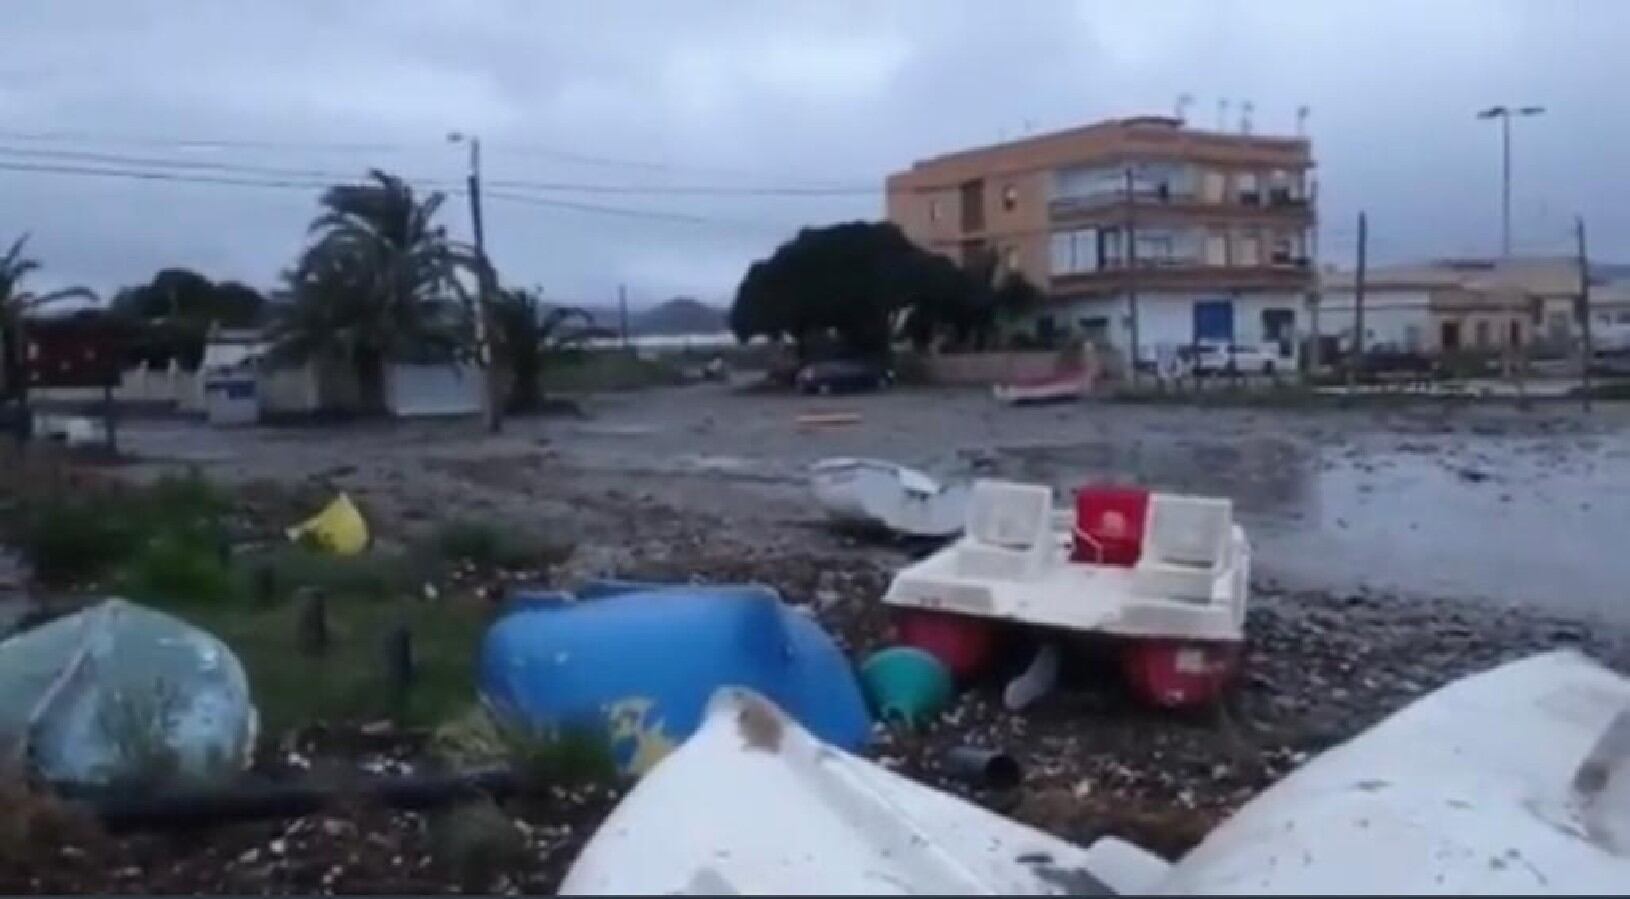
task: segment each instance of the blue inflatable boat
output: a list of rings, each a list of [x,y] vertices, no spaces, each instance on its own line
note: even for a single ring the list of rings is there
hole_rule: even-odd
[[[519,593],[485,635],[479,658],[479,688],[488,706],[503,723],[543,734],[568,729],[603,729],[622,769],[641,774],[699,728],[710,696],[721,686],[744,686],[765,695],[825,742],[853,751],[865,744],[872,724],[849,661],[816,622],[784,604],[774,590],[761,586],[669,585],[599,582],[573,595],[554,593]]]

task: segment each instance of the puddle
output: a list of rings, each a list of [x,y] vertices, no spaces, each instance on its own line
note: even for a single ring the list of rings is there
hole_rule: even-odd
[[[1091,481],[1137,482],[1157,489],[1229,496],[1253,540],[1259,573],[1295,588],[1349,592],[1364,588],[1407,595],[1474,597],[1630,621],[1630,552],[1624,552],[1623,522],[1630,520],[1630,458],[1590,441],[1525,438],[1459,438],[1374,440],[1380,446],[1319,446],[1274,439],[1244,439],[1223,444],[1192,440],[1015,448],[997,454],[996,469],[1001,476],[1037,480],[1063,490]]]

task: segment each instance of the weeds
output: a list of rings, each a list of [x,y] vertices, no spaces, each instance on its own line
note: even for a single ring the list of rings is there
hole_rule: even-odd
[[[246,591],[261,594],[260,599],[281,602],[302,588],[316,588],[331,596],[381,600],[412,593],[421,574],[427,578],[434,573],[424,570],[424,562],[397,553],[369,552],[353,556],[340,556],[299,544],[277,547],[245,557],[239,561],[240,577],[248,581],[242,585]]]
[[[32,504],[23,510],[15,538],[17,546],[38,580],[48,585],[57,586],[94,581],[104,576],[140,546],[140,536],[126,516],[117,513],[110,503],[96,498],[71,498]]]
[[[479,567],[516,569],[536,565],[548,555],[542,546],[532,546],[512,533],[489,523],[470,520],[455,520],[444,523],[437,528],[432,538],[436,551],[444,558],[450,561],[471,563]]]
[[[162,534],[149,541],[120,569],[113,582],[116,591],[133,600],[154,604],[170,601],[181,603],[222,602],[235,599],[245,588],[218,550],[207,548],[188,541],[183,535]]]
[[[437,728],[432,740],[432,751],[450,763],[462,768],[507,763],[515,773],[521,793],[538,794],[556,787],[575,787],[616,783],[620,775],[609,740],[602,732],[587,728],[564,728],[553,732],[537,733],[503,726],[482,706],[474,706]]]
[[[69,486],[24,502],[13,537],[37,579],[53,587],[98,582],[125,564],[140,560],[142,571],[133,575],[138,583],[153,580],[157,565],[185,560],[188,571],[179,576],[185,582],[196,578],[199,566],[194,555],[219,554],[224,544],[222,526],[229,503],[217,490],[195,474],[184,477],[166,477],[144,488],[116,489],[85,484]],[[151,549],[155,557],[141,560]]]

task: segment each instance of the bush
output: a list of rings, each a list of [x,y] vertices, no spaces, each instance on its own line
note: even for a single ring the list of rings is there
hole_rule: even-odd
[[[152,539],[121,567],[114,581],[117,591],[130,599],[151,604],[213,602],[230,601],[239,595],[241,586],[220,550],[205,546],[174,533],[166,533]]]
[[[542,545],[530,545],[524,538],[490,523],[471,520],[453,520],[439,526],[433,536],[434,549],[445,560],[459,562],[467,562],[484,568],[526,568],[547,561],[555,555]]]
[[[52,587],[98,580],[129,556],[140,544],[140,538],[127,514],[104,498],[74,498],[43,501],[25,509],[16,539],[18,547],[37,579]]]
[[[156,543],[164,544],[153,558],[144,560],[150,574],[163,574],[150,567],[195,550],[198,556],[218,555],[226,544],[222,523],[230,503],[213,487],[195,475],[184,477],[166,477],[147,487],[124,489],[86,485],[70,486],[31,501],[23,508],[15,539],[36,578],[52,587],[95,582],[146,552]]]
[[[540,794],[554,787],[570,787],[613,784],[621,777],[609,741],[603,733],[583,728],[564,729],[558,732],[537,734],[501,726],[483,707],[475,706],[437,728],[432,739],[432,752],[455,766],[468,768],[508,764],[515,773],[519,788],[523,793]]]

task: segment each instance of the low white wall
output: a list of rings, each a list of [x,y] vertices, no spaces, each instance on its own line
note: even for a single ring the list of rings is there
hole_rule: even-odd
[[[401,417],[453,416],[478,414],[482,408],[482,377],[478,368],[467,365],[399,365],[390,365],[386,373],[386,403],[392,414]]]

